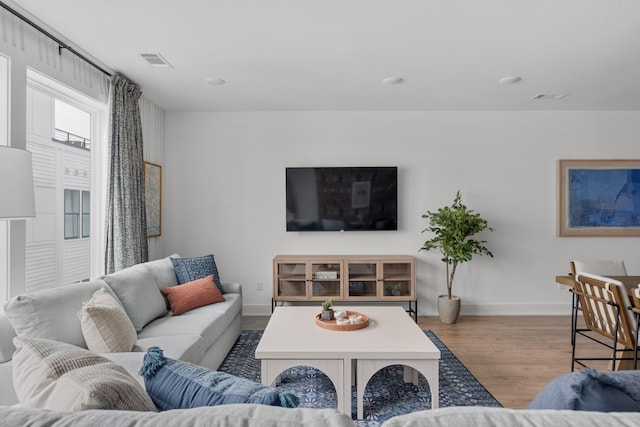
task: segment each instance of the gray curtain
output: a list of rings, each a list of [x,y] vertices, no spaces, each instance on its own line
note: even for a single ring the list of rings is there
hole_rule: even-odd
[[[107,274],[148,260],[148,248],[146,234],[146,219],[144,185],[142,129],[138,101],[141,94],[139,87],[122,75],[117,73],[112,79],[109,98],[109,143],[109,163],[106,235],[105,269]]]

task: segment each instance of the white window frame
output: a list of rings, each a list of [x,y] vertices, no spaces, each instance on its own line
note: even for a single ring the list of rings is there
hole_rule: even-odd
[[[91,238],[91,192],[86,190],[81,191],[80,201],[81,205],[80,212],[80,224],[81,222],[80,231],[80,238]],[[85,211],[85,197],[89,197],[89,203],[87,211]],[[85,234],[85,225],[88,224],[88,230]]]
[[[105,270],[104,265],[105,230],[104,223],[100,218],[105,218],[106,212],[107,164],[107,157],[108,151],[106,137],[108,110],[108,106],[88,96],[66,86],[35,70],[28,68],[27,73],[27,85],[50,95],[91,114],[91,183],[90,187],[91,199],[90,211],[91,215],[91,226],[90,230],[91,242],[91,277],[97,277],[103,274]]]
[[[0,145],[9,146],[9,113],[10,91],[9,77],[10,63],[10,57],[0,53],[0,89],[0,93],[6,94],[6,97],[0,98]],[[9,299],[9,264],[8,260],[9,254],[9,222],[0,220],[0,305]]]

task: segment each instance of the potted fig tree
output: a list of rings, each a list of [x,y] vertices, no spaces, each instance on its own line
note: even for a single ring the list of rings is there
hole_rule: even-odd
[[[438,249],[446,266],[446,272],[447,294],[438,296],[438,312],[442,322],[451,324],[457,321],[460,311],[461,301],[459,297],[452,294],[452,286],[458,265],[471,260],[475,254],[494,256],[485,245],[487,241],[474,239],[473,236],[485,230],[493,231],[487,222],[480,214],[469,209],[462,203],[460,190],[458,191],[452,205],[443,207],[434,212],[430,211],[421,216],[429,221],[429,226],[421,232],[430,232],[434,234],[432,238],[426,241],[420,249],[426,251],[434,249]]]

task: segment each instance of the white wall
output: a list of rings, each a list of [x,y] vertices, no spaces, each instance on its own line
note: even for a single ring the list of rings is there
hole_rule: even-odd
[[[417,289],[421,314],[435,314],[434,296],[444,292],[444,268],[437,253],[417,252],[427,236],[420,233],[427,223],[420,217],[423,213],[451,203],[457,189],[463,192],[463,202],[486,218],[496,231],[483,235],[496,258],[480,257],[460,266],[453,292],[463,297],[463,313],[494,314],[569,314],[570,294],[554,285],[554,275],[569,273],[569,259],[624,258],[630,273],[640,274],[639,242],[637,238],[558,238],[555,232],[555,160],[563,158],[640,158],[640,112],[167,112],[164,181],[164,221],[165,255],[176,252],[186,257],[214,253],[223,280],[244,283],[246,315],[270,312],[273,257],[278,254],[409,254],[417,257]],[[398,232],[290,233],[285,232],[285,191],[284,171],[286,166],[309,166],[392,165],[399,166],[399,228]],[[255,291],[257,281],[265,282],[264,292]]]

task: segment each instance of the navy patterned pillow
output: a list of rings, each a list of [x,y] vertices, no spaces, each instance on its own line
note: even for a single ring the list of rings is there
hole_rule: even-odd
[[[207,255],[207,256],[188,258],[170,258],[174,267],[175,273],[178,280],[178,284],[183,284],[212,275],[213,275],[215,284],[223,295],[224,294],[216,264],[213,255]]]
[[[265,386],[259,383],[223,372],[210,370],[190,363],[172,359],[165,357],[162,350],[155,346],[150,348],[144,356],[143,363],[139,373],[144,378],[145,386],[147,392],[160,411],[229,404],[246,403],[252,403],[293,408],[298,406],[299,399],[290,393],[282,393],[274,387]]]

